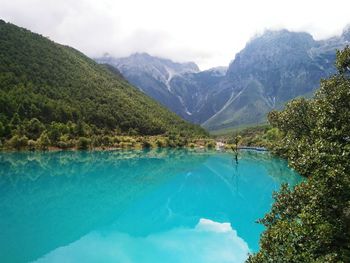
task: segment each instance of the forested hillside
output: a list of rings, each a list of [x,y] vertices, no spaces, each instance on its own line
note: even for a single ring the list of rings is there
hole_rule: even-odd
[[[350,121],[350,48],[346,47],[343,51],[338,51],[336,65],[339,73],[323,81],[314,98],[309,100],[302,98],[296,99],[289,103],[283,111],[274,111],[269,114],[269,120],[272,126],[278,129],[281,135],[274,148],[275,152],[288,159],[290,165],[308,179],[291,190],[286,185],[275,197],[275,202],[270,213],[261,221],[267,228],[261,239],[261,249],[257,254],[249,258],[249,263],[264,262],[350,262]]]
[[[148,135],[173,134],[184,136],[206,136],[205,131],[199,127],[186,122],[157,103],[132,86],[117,73],[112,71],[107,67],[98,64],[75,49],[55,43],[44,37],[9,23],[0,20],[0,141],[4,142],[16,136],[15,141],[37,140],[39,138],[45,140],[49,139],[51,144],[56,144],[61,140],[67,140],[80,137],[90,137],[115,133],[120,134]]]

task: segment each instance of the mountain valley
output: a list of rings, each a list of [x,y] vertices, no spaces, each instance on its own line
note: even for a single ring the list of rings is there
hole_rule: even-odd
[[[340,36],[333,37],[325,40],[317,41],[309,34],[304,32],[293,32],[286,30],[268,31],[251,39],[244,48],[237,54],[228,67],[221,67],[200,71],[197,65],[193,62],[183,63],[177,63],[170,60],[152,56],[145,53],[138,53],[122,58],[114,58],[109,55],[96,59],[97,62],[109,64],[118,69],[127,80],[149,96],[155,99],[172,111],[188,121],[199,124],[210,131],[234,127],[254,125],[266,122],[266,114],[273,109],[281,109],[287,101],[299,96],[310,97],[319,85],[319,80],[335,73],[335,57],[337,49],[341,49],[350,43],[350,28],[346,27]]]

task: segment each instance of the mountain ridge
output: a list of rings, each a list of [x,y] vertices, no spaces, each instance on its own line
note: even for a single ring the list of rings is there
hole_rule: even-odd
[[[226,75],[226,84],[223,84],[221,96],[230,97],[235,94],[241,93],[234,102],[226,101],[225,108],[201,125],[210,130],[215,130],[243,125],[258,124],[266,121],[266,113],[273,109],[281,109],[287,101],[298,96],[304,96],[313,92],[318,86],[321,79],[329,76],[335,73],[335,51],[342,48],[348,43],[347,39],[343,35],[326,40],[318,41],[314,40],[310,34],[303,32],[293,32],[286,30],[281,30],[277,31],[268,31],[248,42],[245,48],[236,55],[235,59],[231,62]]]
[[[99,63],[109,64],[117,68],[126,79],[142,91],[162,104],[180,116],[187,119],[193,114],[189,111],[184,99],[178,91],[173,89],[173,85],[171,83],[174,78],[180,78],[185,75],[195,74],[200,72],[198,67],[195,63],[191,62],[180,63],[172,61],[168,59],[152,56],[146,53],[134,53],[127,57],[117,58],[106,56],[94,59]],[[217,74],[218,69],[212,74]]]
[[[241,51],[237,53],[227,68],[223,67],[219,70],[211,69],[203,71],[188,72],[183,71],[168,78],[166,87],[169,92],[166,96],[152,94],[152,85],[145,89],[143,80],[150,76],[146,72],[134,70],[131,77],[129,72],[120,64],[116,66],[126,78],[142,90],[182,117],[194,123],[198,123],[208,130],[214,130],[244,125],[259,124],[265,122],[267,112],[275,108],[280,109],[289,100],[298,96],[310,96],[319,84],[320,79],[330,76],[335,72],[334,62],[336,49],[340,49],[350,42],[350,25],[343,30],[341,35],[322,40],[315,40],[312,35],[306,32],[295,32],[284,29],[280,30],[267,30],[262,34],[252,38]],[[132,78],[138,75],[137,84]],[[128,62],[128,56],[123,60]],[[160,84],[159,90],[164,89]]]

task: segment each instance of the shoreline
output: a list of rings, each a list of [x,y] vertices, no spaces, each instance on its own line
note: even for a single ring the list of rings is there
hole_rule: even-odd
[[[80,149],[77,147],[65,148],[65,149],[53,146],[51,146],[44,150],[42,149],[25,149],[27,148],[19,149],[8,149],[4,148],[0,149],[0,153],[6,153],[29,152],[58,152],[69,151],[73,152],[84,151],[88,152],[91,151],[110,151],[133,150],[144,150],[167,149],[185,149],[204,150],[208,150],[220,152],[235,152],[227,144],[223,144],[218,146],[218,141],[215,147],[209,147],[201,145],[191,145],[174,147],[166,146],[147,147],[133,146],[123,147],[107,146],[103,146],[93,147],[86,149]],[[250,151],[265,152],[269,152],[269,149],[265,147],[253,146],[239,146],[237,150]]]

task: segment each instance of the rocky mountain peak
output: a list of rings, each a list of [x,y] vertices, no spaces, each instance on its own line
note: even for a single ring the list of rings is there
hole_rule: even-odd
[[[236,55],[235,59],[230,64],[227,74],[232,75],[243,70],[253,71],[258,70],[262,71],[266,68],[277,67],[287,67],[290,63],[302,61],[307,57],[307,51],[313,47],[317,46],[317,43],[310,34],[303,32],[292,32],[284,29],[275,31],[269,30],[265,31],[262,35],[255,37],[249,41],[244,49]]]
[[[225,75],[227,71],[228,67],[222,66],[217,66],[219,67],[214,67],[207,70],[205,71],[211,73],[212,75],[221,76],[225,76]]]
[[[266,113],[272,109],[281,108],[286,101],[298,96],[310,96],[319,85],[320,79],[334,74],[335,70],[334,63],[336,49],[341,49],[350,42],[350,26],[346,26],[342,35],[318,41],[314,40],[311,34],[304,32],[295,32],[287,30],[268,30],[261,34],[254,37],[246,44],[245,48],[238,53],[228,67],[214,68],[199,72],[197,65],[193,63],[177,63],[167,59],[152,56],[146,53],[137,53],[125,58],[115,59],[114,64],[130,82],[155,99],[182,117],[196,123],[200,123],[209,130],[213,130],[243,125],[257,124],[266,121]]]
[[[267,49],[285,48],[289,47],[298,48],[303,47],[303,48],[307,47],[311,47],[315,44],[315,40],[313,38],[309,33],[303,32],[295,32],[284,29],[282,30],[267,30],[261,35],[255,37],[248,42],[245,49],[260,47],[260,48]]]
[[[344,29],[342,33],[342,38],[344,38],[344,40],[350,41],[350,24],[348,24]]]

